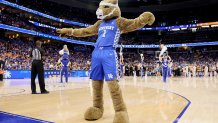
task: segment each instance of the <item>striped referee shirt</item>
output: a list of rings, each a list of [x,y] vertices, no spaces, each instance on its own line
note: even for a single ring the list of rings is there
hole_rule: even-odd
[[[42,57],[43,53],[42,49],[34,48],[36,49],[33,49],[31,54],[32,60],[42,60]]]

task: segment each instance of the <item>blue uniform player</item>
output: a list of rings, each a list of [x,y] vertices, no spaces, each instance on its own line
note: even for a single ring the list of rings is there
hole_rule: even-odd
[[[169,68],[168,70],[169,61],[171,61],[171,58],[167,56],[163,56],[162,58],[160,55],[159,59],[162,65],[162,70],[163,82],[167,83],[165,82],[167,82],[168,72]],[[169,58],[169,59],[168,60],[168,58]]]
[[[60,62],[62,66],[61,73],[61,84],[63,81],[63,74],[65,76],[66,84],[68,81],[68,67],[70,63],[69,58],[69,51],[66,44],[65,46],[64,44],[64,49],[59,52],[60,55],[62,55],[62,57],[59,62]]]
[[[172,69],[173,61],[169,61],[168,68],[168,77],[171,77],[172,73]]]
[[[90,78],[93,80],[103,80],[110,81],[117,80],[115,79],[119,78],[118,67],[118,59],[117,54],[115,50],[117,44],[119,40],[120,35],[120,31],[116,24],[116,19],[111,19],[113,20],[105,21],[104,21],[100,24],[99,29],[98,31],[99,35],[98,39],[95,45],[95,49],[92,54],[92,62]]]

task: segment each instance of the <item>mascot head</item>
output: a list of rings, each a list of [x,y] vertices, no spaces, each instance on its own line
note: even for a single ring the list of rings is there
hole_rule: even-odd
[[[119,7],[118,4],[118,0],[104,0],[100,2],[99,7],[96,12],[97,18],[103,20],[109,20],[113,18],[116,18],[121,16],[121,12]]]

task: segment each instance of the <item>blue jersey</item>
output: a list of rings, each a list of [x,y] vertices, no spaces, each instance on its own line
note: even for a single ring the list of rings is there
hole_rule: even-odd
[[[168,68],[168,66],[169,62],[167,60],[165,63],[163,59],[162,61],[162,68]]]
[[[64,51],[64,53],[62,57],[61,64],[62,62],[63,67],[67,67],[69,62],[69,57],[68,52]]]
[[[69,55],[67,51],[64,51],[64,53],[62,57],[62,59],[69,60]]]
[[[64,67],[68,67],[69,60],[63,59],[62,58],[61,62],[63,66]]]
[[[111,20],[107,21],[102,21],[99,27],[98,32],[98,37],[97,41],[95,45],[95,49],[92,54],[92,61],[90,77],[93,80],[104,80],[104,77],[106,81],[112,81],[119,78],[118,69],[119,65],[118,64],[118,59],[117,54],[115,50],[116,47],[120,37],[120,31],[116,23],[116,19]]]
[[[103,20],[99,27],[98,32],[98,37],[97,41],[95,45],[95,47],[114,47],[114,48],[116,47],[120,37],[120,31],[116,23],[116,19],[112,19],[114,20],[104,21]]]

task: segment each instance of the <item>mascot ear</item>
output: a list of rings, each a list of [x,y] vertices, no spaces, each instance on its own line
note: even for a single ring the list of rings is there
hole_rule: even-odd
[[[118,0],[114,0],[113,4],[118,4]]]
[[[117,3],[118,5],[118,0],[102,0],[105,2],[111,3],[116,5]]]

